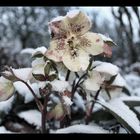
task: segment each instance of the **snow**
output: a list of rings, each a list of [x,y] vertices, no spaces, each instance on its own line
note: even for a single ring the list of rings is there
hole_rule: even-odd
[[[53,18],[50,23],[53,22],[60,21],[64,19],[66,17],[62,16],[58,16],[58,17]]]
[[[53,131],[50,133],[109,133],[109,131],[105,130],[104,129],[100,127],[95,124],[90,125],[78,124],[79,125],[74,125],[66,128],[55,130],[57,131]]]
[[[17,90],[19,94],[25,98],[25,101],[23,102],[27,103],[33,100],[34,100],[34,98],[32,94],[28,88],[25,84],[19,81],[17,82],[15,82],[14,85],[15,89]],[[39,91],[39,87],[37,83],[30,84],[29,82],[29,84],[34,91],[37,96],[40,97]]]
[[[0,103],[0,113],[2,111],[6,113],[8,113],[12,107],[13,102],[14,100],[14,96],[12,96],[12,97],[5,101],[1,102]]]
[[[22,68],[20,69],[12,69],[15,75],[19,78],[27,82],[30,78],[31,79],[32,76],[31,71],[32,73],[32,68]]]
[[[35,50],[36,49],[31,48],[28,48],[24,49],[19,53],[24,54],[33,54]]]
[[[119,74],[118,74],[115,79],[111,85],[115,85],[123,87],[126,86],[126,82],[123,77]]]
[[[98,32],[99,37],[100,35],[103,40],[103,41],[107,42],[106,41],[114,42],[113,41],[111,38],[99,33]]]
[[[70,87],[70,86],[68,82],[67,81],[55,80],[49,83],[52,85],[52,89],[55,91],[62,92],[66,90],[67,88],[69,91]]]
[[[69,106],[70,105],[74,104],[73,103],[69,97],[65,96],[63,96],[63,98],[65,102],[65,104]]]
[[[7,130],[6,129],[4,126],[1,126],[0,129],[0,134],[5,133],[3,134],[9,133],[13,133]]]
[[[124,104],[120,99],[113,99],[115,100],[111,100],[108,104],[107,102],[102,102],[103,105],[112,110],[117,114],[124,120],[138,133],[140,133],[140,123],[135,113],[129,109],[129,107]]]
[[[119,68],[117,66],[110,63],[104,62],[102,62],[102,63],[98,65],[93,69],[99,72],[106,73],[111,75],[115,75],[118,74],[119,70]]]
[[[84,101],[80,95],[76,92],[75,92],[74,96],[74,100],[73,98],[75,104],[76,104],[77,107],[85,111],[85,107],[84,103],[85,105]]]
[[[33,124],[34,125],[38,127],[36,128],[40,128],[41,126],[41,113],[39,111],[35,110],[27,110],[29,111],[25,111],[18,113],[18,116],[26,120],[29,124]]]
[[[78,14],[79,14],[80,11],[78,10],[72,10],[66,13],[68,14],[66,16],[70,17],[68,18],[73,18],[74,17]]]

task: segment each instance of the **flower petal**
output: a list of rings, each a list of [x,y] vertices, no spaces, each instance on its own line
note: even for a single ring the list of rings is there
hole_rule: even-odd
[[[64,55],[63,58],[63,62],[66,67],[70,70],[75,72],[82,71],[80,70],[84,71],[86,70],[89,64],[89,57],[88,53],[87,53],[83,50],[79,48],[77,51],[77,56],[73,56],[69,53],[71,52],[67,50]]]
[[[90,54],[95,55],[97,55],[103,53],[104,49],[103,50],[104,43],[101,37],[96,33],[89,32],[83,35],[84,36],[79,37],[79,44],[84,50]]]
[[[51,37],[54,39],[66,38],[68,33],[69,33],[68,28],[68,21],[66,17],[64,17],[60,16],[62,17],[58,17],[54,18],[51,22],[49,22],[48,26],[49,24],[49,29],[51,33]]]
[[[14,91],[15,90],[12,82],[8,80],[3,77],[0,77],[0,101],[4,101],[7,100],[13,95]]]
[[[62,61],[62,57],[65,51],[65,41],[63,40],[54,40],[50,42],[50,46],[46,52],[45,56],[46,55],[49,59],[56,61],[54,62],[61,62]]]
[[[68,12],[66,16],[68,19],[70,28],[71,28],[72,33],[76,34],[77,35],[82,35],[88,31],[91,27],[91,25],[92,25],[90,20],[88,16],[84,13],[80,11],[75,11],[77,12],[73,11],[70,11],[72,12]]]
[[[83,84],[84,84],[85,88],[92,91],[98,91],[100,87],[103,82],[103,78],[101,76],[99,72],[92,70],[94,71],[90,72],[90,77],[86,80],[85,80]]]

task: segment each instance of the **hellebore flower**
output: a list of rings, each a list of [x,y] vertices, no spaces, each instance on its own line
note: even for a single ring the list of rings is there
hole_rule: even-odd
[[[90,55],[96,55],[100,54],[104,52],[104,48],[103,46],[105,45],[101,35],[100,35],[96,33],[88,32],[91,27],[91,22],[88,16],[82,12],[80,11],[73,12],[69,12],[66,16],[62,17],[58,17],[53,20],[49,23],[49,27],[51,32],[52,38],[50,42],[50,46],[46,52],[46,56],[50,59],[54,60],[56,62],[63,62],[66,67],[70,70],[76,72],[80,71],[81,70],[86,70],[89,64]]]

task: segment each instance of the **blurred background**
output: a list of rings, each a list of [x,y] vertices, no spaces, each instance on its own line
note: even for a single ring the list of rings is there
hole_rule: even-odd
[[[31,62],[30,55],[20,54],[20,50],[27,48],[35,48],[43,46],[48,47],[49,45],[49,38],[50,38],[48,30],[48,21],[59,15],[63,16],[72,9],[80,9],[84,11],[91,17],[93,25],[91,31],[107,35],[113,39],[117,43],[118,47],[113,48],[113,55],[111,59],[106,60],[120,67],[121,74],[132,89],[132,95],[140,96],[140,7],[0,7],[0,71],[2,71],[4,65],[8,65],[17,68],[30,66]],[[17,112],[20,110],[27,109],[26,105],[24,105],[24,101],[21,96],[16,96],[17,102],[13,105],[14,107],[9,108],[6,102],[0,103],[0,126],[4,126],[9,130],[16,132],[21,132],[21,129],[14,126],[17,119],[21,126],[26,126],[26,131],[22,127],[22,131],[29,132],[31,132],[35,129],[27,123],[13,115],[13,111]],[[33,101],[32,103],[28,103],[28,108],[34,108],[35,104]],[[7,102],[10,104],[13,99],[11,99]],[[3,127],[0,129],[1,133],[3,131]],[[6,107],[6,112],[2,110]]]
[[[59,15],[65,15],[69,10],[74,9],[80,9],[84,11],[91,17],[93,25],[91,31],[100,33],[105,34],[112,38],[118,45],[120,47],[114,48],[113,53],[113,57],[108,61],[110,61],[122,68],[123,72],[128,72],[129,67],[133,64],[137,62],[137,65],[140,59],[140,18],[140,7],[0,7],[0,71],[4,65],[10,65],[16,68],[27,66],[30,63],[28,59],[25,55],[23,57],[20,53],[21,49],[30,48],[34,48],[44,46],[48,47],[49,40],[48,23],[51,19]],[[140,70],[138,70],[138,71],[140,75]]]

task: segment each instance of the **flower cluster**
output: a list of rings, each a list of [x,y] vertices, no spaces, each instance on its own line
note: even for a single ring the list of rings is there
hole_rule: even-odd
[[[112,55],[112,46],[116,46],[112,39],[101,34],[88,31],[91,29],[92,23],[90,19],[86,14],[81,11],[71,11],[73,12],[68,12],[66,16],[62,17],[58,17],[49,22],[49,27],[51,34],[50,46],[48,48],[40,47],[36,49],[32,49],[32,58],[33,60],[30,68],[14,69],[10,67],[7,67],[6,71],[1,73],[0,82],[0,102],[9,99],[15,93],[13,92],[17,90],[14,83],[17,82],[23,82],[30,90],[34,97],[40,111],[44,116],[44,110],[48,110],[46,115],[48,120],[54,119],[59,120],[63,120],[67,116],[71,118],[71,107],[74,102],[75,93],[80,95],[83,95],[85,100],[88,100],[89,93],[93,93],[106,91],[111,99],[110,91],[118,88],[122,88],[126,85],[117,85],[118,83],[114,81],[118,76],[119,71],[118,67],[110,63],[103,62],[99,61],[94,61],[94,57],[98,55],[109,57],[113,56]],[[40,98],[37,97],[35,91],[31,88],[33,83],[38,83],[38,90],[40,94]],[[39,100],[43,98],[44,100],[44,104]],[[22,51],[24,53],[28,52],[27,50]],[[65,73],[65,78],[62,73]]]

